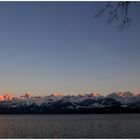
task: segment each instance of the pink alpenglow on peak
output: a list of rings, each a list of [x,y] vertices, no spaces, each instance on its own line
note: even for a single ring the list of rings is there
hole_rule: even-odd
[[[3,95],[0,95],[0,101],[7,100],[5,101],[10,101],[14,98],[8,93],[7,93]]]
[[[130,92],[130,91],[123,92],[119,91],[120,92],[115,92],[108,95],[108,97],[133,97],[138,95],[138,94]]]
[[[94,92],[89,95],[91,96],[98,97],[99,96],[103,96],[101,95],[97,92]]]
[[[13,97],[8,93],[4,95],[3,96],[5,100],[12,100]]]
[[[86,95],[86,94],[80,93],[82,94],[77,95],[81,97],[82,97]]]
[[[83,97],[85,96],[92,97],[101,97],[102,95],[97,92],[93,92],[89,94],[86,94],[82,93],[77,96]]]
[[[0,101],[3,101],[4,99],[4,98],[1,94],[0,96]]]
[[[63,96],[61,93],[57,92],[54,93],[50,95],[52,96],[59,97]]]

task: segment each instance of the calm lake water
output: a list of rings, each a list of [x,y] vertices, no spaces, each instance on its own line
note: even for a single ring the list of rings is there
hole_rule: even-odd
[[[82,115],[78,114],[80,115],[0,115],[0,138],[140,138],[140,114],[102,114]]]

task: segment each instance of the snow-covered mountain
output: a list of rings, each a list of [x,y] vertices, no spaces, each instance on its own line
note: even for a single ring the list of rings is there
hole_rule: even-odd
[[[108,95],[107,98],[111,98],[116,100],[117,101],[118,101],[122,104],[128,104],[135,103],[140,101],[140,94],[133,93],[129,91],[125,92],[115,92]]]
[[[11,113],[15,112],[16,113],[32,113],[36,112],[37,113],[50,112],[52,111],[57,112],[62,111],[66,112],[71,110],[75,112],[78,110],[88,110],[95,109],[93,110],[104,109],[101,111],[103,111],[107,108],[121,107],[122,108],[139,108],[140,110],[140,94],[133,93],[128,91],[129,92],[115,92],[110,94],[106,96],[103,96],[98,93],[92,92],[94,93],[87,94],[73,95],[69,95],[65,96],[59,93],[55,93],[49,96],[33,96],[29,93],[27,93],[19,97],[13,97],[10,95],[6,95],[0,96],[0,113],[4,111],[4,112]]]

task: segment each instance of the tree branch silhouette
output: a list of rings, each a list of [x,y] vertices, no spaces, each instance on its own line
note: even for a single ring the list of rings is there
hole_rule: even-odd
[[[119,28],[120,30],[124,30],[124,29],[129,27],[131,22],[133,21],[131,20],[133,19],[129,18],[128,11],[129,5],[133,2],[127,1],[121,1],[117,2],[107,2],[107,3],[103,9],[99,10],[95,16],[95,17],[99,17],[105,14],[106,12],[108,16],[107,22],[110,23],[111,23],[115,21],[119,24]]]

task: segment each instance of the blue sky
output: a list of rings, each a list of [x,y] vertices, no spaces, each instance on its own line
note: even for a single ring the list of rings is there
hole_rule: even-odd
[[[140,83],[140,38],[139,40],[140,32],[139,28],[140,22],[139,16],[140,10],[140,5],[138,2],[130,7],[130,14],[133,18],[133,21],[129,29],[119,33],[116,23],[106,24],[107,16],[98,19],[93,17],[99,9],[103,7],[105,3],[99,2],[23,2],[0,2],[0,78],[0,93],[8,92],[12,92],[13,95],[20,95],[26,92],[30,92],[34,95],[46,95],[55,92],[61,92],[64,94],[70,94],[89,93],[94,91],[98,91],[105,95],[114,91],[122,90],[140,91],[139,83]]]

